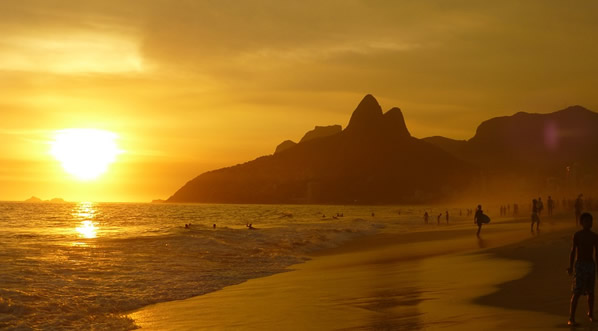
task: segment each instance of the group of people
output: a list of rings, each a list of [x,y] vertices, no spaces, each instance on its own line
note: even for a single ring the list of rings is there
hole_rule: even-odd
[[[511,205],[509,204],[505,205],[501,205],[500,208],[500,216],[507,217],[505,216],[509,216],[510,213],[511,215]],[[517,216],[519,212],[519,205],[516,203],[515,202],[512,206],[512,216]]]
[[[579,194],[574,204],[576,225],[581,225],[582,229],[576,232],[573,237],[572,248],[570,254],[569,264],[567,271],[569,275],[574,275],[570,305],[570,313],[568,325],[573,326],[579,326],[575,319],[576,310],[579,298],[583,295],[587,295],[588,299],[588,311],[587,316],[592,323],[594,320],[593,314],[594,302],[594,292],[596,277],[596,263],[598,260],[598,235],[591,230],[593,223],[593,217],[589,212],[584,212],[583,194]],[[544,208],[541,198],[532,200],[531,211],[531,231],[534,232],[534,223],[536,226],[536,231],[539,231],[540,216]],[[478,226],[477,236],[479,236],[483,221],[484,215],[480,204],[474,217],[474,221]],[[554,200],[549,196],[547,202],[547,211],[549,216],[553,215],[554,205]],[[501,216],[504,210],[501,206]]]
[[[437,224],[439,225],[441,221],[442,216],[444,215],[445,217],[446,224],[450,223],[449,222],[449,213],[447,209],[444,214],[442,213],[438,214],[437,217]],[[424,223],[427,224],[428,224],[430,215],[429,214],[426,210],[424,213]]]
[[[574,275],[570,305],[570,316],[567,324],[571,326],[579,326],[575,318],[577,306],[579,299],[582,295],[587,295],[588,301],[588,308],[587,317],[592,323],[594,320],[593,314],[594,304],[594,291],[596,279],[596,263],[598,260],[598,235],[591,230],[593,223],[593,217],[589,212],[584,212],[583,196],[581,193],[577,198],[574,205],[576,225],[581,225],[583,229],[576,232],[573,236],[572,248],[570,253],[569,264],[567,271],[569,275]],[[543,210],[543,203],[539,197],[538,199],[532,199],[531,231],[534,232],[534,223],[536,226],[536,231],[539,231],[540,216]],[[483,222],[484,216],[481,205],[479,204],[474,217],[474,221],[478,226],[477,236],[479,236]],[[548,216],[552,215],[554,208],[554,202],[549,195],[547,202]],[[501,207],[501,216],[504,211]]]

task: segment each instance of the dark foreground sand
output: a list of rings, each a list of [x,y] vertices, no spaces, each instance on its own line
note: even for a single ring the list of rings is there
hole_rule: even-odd
[[[543,232],[538,235],[530,234],[527,219],[498,221],[485,228],[480,239],[476,238],[474,227],[464,225],[404,234],[383,234],[359,239],[338,248],[319,253],[309,262],[292,267],[293,271],[253,280],[202,296],[146,307],[130,315],[141,328],[153,330],[240,329],[263,330],[411,330],[420,329],[471,330],[566,329],[571,278],[566,274],[571,235],[576,230],[567,219],[554,218],[543,223]],[[584,324],[580,329],[593,329],[583,317],[587,305],[580,301],[578,320]]]

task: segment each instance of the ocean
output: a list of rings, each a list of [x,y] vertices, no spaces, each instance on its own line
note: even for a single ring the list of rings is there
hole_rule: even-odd
[[[305,261],[311,252],[336,246],[354,238],[383,231],[406,231],[422,225],[422,207],[372,206],[267,205],[159,204],[111,203],[38,203],[0,202],[0,328],[23,329],[125,330],[135,328],[134,322],[126,317],[127,313],[149,304],[187,298],[211,292],[249,279],[286,271],[288,266]],[[247,229],[249,222],[256,230]],[[334,217],[341,212],[344,217]]]

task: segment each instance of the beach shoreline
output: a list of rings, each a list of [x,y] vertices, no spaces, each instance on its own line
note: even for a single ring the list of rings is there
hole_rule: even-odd
[[[551,246],[556,239],[560,243],[551,250],[559,260],[569,252],[563,246],[574,229],[564,216],[542,223],[543,229],[539,235],[530,235],[527,218],[522,217],[515,219],[503,219],[483,228],[480,239],[475,236],[475,226],[468,227],[464,225],[396,234],[376,234],[355,239],[340,246],[313,253],[310,261],[290,267],[287,272],[254,279],[197,297],[147,306],[128,315],[143,329],[151,330],[220,329],[302,329],[407,328],[449,328],[453,325],[467,326],[473,328],[502,329],[506,327],[557,329],[566,323],[568,306],[561,304],[569,299],[567,278],[561,266],[558,275],[548,275],[549,280],[558,283],[548,288],[558,290],[545,295],[554,297],[545,308],[539,300],[545,300],[544,296],[531,296],[523,303],[513,298],[512,293],[534,281],[529,275],[537,275],[537,264],[544,246]],[[534,254],[517,254],[522,250],[527,251],[526,247],[534,247]],[[566,258],[557,265],[566,266]],[[509,316],[505,320],[496,316]]]

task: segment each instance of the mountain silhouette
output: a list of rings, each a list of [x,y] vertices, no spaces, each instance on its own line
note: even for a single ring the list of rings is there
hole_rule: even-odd
[[[339,132],[305,140],[277,151],[274,155],[263,156],[247,163],[203,173],[187,183],[168,199],[169,202],[257,203],[412,203],[432,201],[445,198],[468,186],[472,174],[477,173],[477,168],[434,145],[411,136],[405,124],[400,108],[393,108],[384,113],[374,97],[367,94],[353,112],[347,127]]]
[[[312,130],[307,132],[298,143],[303,143],[312,140],[326,137],[334,135],[339,133],[342,131],[342,127],[339,125],[333,125],[329,126],[317,126]],[[298,144],[291,140],[285,140],[276,147],[275,154],[279,153]]]
[[[334,135],[339,133],[342,131],[342,127],[339,125],[333,125],[329,126],[317,126],[312,130],[307,132],[300,141],[299,143],[303,143],[312,140],[326,137]]]
[[[285,140],[276,147],[274,155],[275,154],[276,154],[284,151],[297,145],[298,144],[291,140]]]
[[[545,191],[566,196],[576,194],[582,191],[587,193],[594,192],[598,184],[596,173],[598,166],[598,156],[595,152],[598,147],[598,114],[580,106],[573,106],[562,110],[546,114],[535,114],[520,112],[510,116],[498,117],[485,121],[478,127],[474,136],[465,142],[441,137],[424,138],[423,140],[435,145],[462,160],[466,160],[481,169],[480,178],[479,193],[486,193],[504,197],[509,196],[523,196]]]
[[[459,141],[441,137],[424,138],[424,140],[435,145],[460,158],[474,163],[491,174],[511,173],[547,176],[557,176],[563,174],[567,166],[594,167],[598,166],[598,155],[594,152],[598,146],[598,114],[580,106],[573,106],[562,110],[546,114],[533,114],[522,112],[517,113],[511,116],[497,117],[483,122],[477,129],[475,135],[467,141]]]

